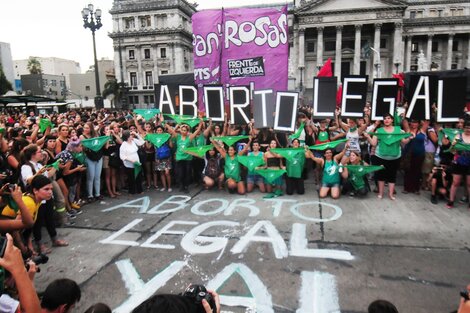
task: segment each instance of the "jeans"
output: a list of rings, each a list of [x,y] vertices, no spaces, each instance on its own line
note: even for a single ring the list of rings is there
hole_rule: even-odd
[[[99,161],[93,161],[88,158],[86,158],[87,174],[87,183],[86,181],[88,197],[90,198],[94,196],[99,198],[100,194],[100,189],[101,175],[103,159],[101,157]],[[95,195],[93,195],[93,194],[93,189],[94,187]]]

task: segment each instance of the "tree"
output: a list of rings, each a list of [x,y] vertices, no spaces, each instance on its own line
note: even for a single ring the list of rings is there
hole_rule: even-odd
[[[42,74],[42,69],[41,64],[38,59],[34,57],[30,57],[28,61],[27,68],[29,70],[30,74]]]
[[[8,91],[13,90],[12,84],[8,81],[5,75],[3,70],[3,66],[0,63],[0,95],[2,95],[6,93]]]
[[[113,95],[112,99],[112,103],[116,101],[120,102],[122,98],[123,94],[122,88],[116,79],[111,79],[106,82],[104,86],[104,91],[103,89],[102,96],[105,98],[111,98],[110,95]]]

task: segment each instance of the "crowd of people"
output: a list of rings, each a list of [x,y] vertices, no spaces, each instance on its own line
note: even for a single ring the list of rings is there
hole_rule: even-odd
[[[225,190],[230,193],[242,195],[260,191],[265,199],[296,194],[302,195],[318,191],[319,197],[366,197],[376,193],[376,198],[395,200],[399,192],[419,194],[426,191],[434,205],[443,199],[450,210],[459,202],[467,206],[470,187],[470,117],[464,112],[457,123],[442,124],[435,121],[405,119],[406,105],[399,114],[386,114],[382,121],[370,121],[370,107],[366,106],[363,119],[342,118],[338,109],[333,119],[315,119],[310,108],[300,107],[294,133],[277,132],[270,129],[257,129],[253,122],[243,125],[230,125],[227,116],[224,123],[215,123],[209,119],[167,115],[151,110],[142,115],[134,111],[90,110],[71,110],[65,113],[41,114],[16,110],[4,110],[0,115],[0,230],[11,235],[8,240],[13,242],[25,260],[52,252],[51,248],[43,244],[41,234],[44,226],[54,247],[68,246],[67,241],[58,238],[56,227],[73,225],[83,206],[101,200],[105,197],[116,198],[125,194],[141,194],[146,190],[154,190],[160,193],[188,192],[191,185],[207,189]],[[304,182],[310,175],[315,184],[312,190],[306,190]],[[397,176],[403,176],[403,190],[396,191]]]

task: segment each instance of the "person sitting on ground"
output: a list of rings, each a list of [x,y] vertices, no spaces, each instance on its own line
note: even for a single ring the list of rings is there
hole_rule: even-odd
[[[81,292],[80,288],[76,282],[70,279],[57,279],[49,284],[44,292],[41,303],[42,313],[64,313],[73,312],[73,308],[75,307],[76,303],[80,301],[81,297]]]
[[[240,171],[240,165],[235,147],[233,146],[229,146],[227,152],[224,147],[220,145],[217,141],[211,139],[211,142],[225,161],[224,169],[224,173],[226,180],[226,185],[230,193],[238,192],[238,194],[242,195],[246,192],[244,183],[241,178]]]
[[[349,170],[345,166],[341,175],[346,181],[343,185],[342,195],[346,195],[349,191],[350,196],[354,196],[365,197],[369,191],[367,179],[367,176],[361,175],[358,173]],[[368,164],[361,159],[360,152],[354,151],[350,151],[347,165],[354,165],[367,166]]]
[[[431,187],[431,203],[436,204],[438,203],[438,196],[446,198],[448,193],[449,179],[452,176],[448,174],[446,170],[446,165],[442,164],[443,165],[436,164],[432,169],[429,175],[428,179],[428,183]]]

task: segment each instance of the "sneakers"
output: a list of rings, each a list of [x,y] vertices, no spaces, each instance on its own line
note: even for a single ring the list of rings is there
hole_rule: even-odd
[[[171,193],[173,191],[172,188],[168,188],[168,192]]]
[[[431,195],[431,203],[433,204],[437,204],[438,202],[436,195]]]
[[[454,202],[452,201],[448,201],[446,205],[446,206],[448,209],[452,209],[454,206]]]
[[[67,210],[66,214],[69,219],[75,219],[77,215],[79,215],[83,213],[83,211],[79,209],[72,209],[68,211]]]
[[[469,199],[468,198],[467,196],[463,196],[459,201],[461,203],[467,203]]]
[[[163,192],[167,189],[165,188],[161,188],[160,191]]]
[[[63,225],[64,226],[74,226],[75,224],[75,222],[69,219],[66,219],[68,220],[64,222]]]

